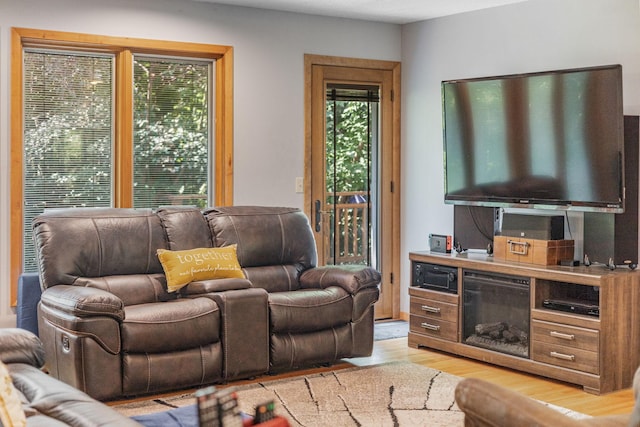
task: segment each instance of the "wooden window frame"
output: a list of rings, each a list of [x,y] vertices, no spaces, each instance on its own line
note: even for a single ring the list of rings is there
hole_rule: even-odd
[[[114,195],[112,203],[114,207],[133,207],[133,189],[130,184],[133,178],[133,138],[132,108],[133,54],[148,54],[172,56],[186,56],[203,59],[214,59],[216,69],[215,84],[215,178],[214,205],[229,205],[233,203],[233,50],[231,46],[106,36],[66,32],[19,28],[13,27],[11,31],[11,104],[10,124],[11,128],[10,181],[11,185],[10,200],[10,262],[11,304],[15,305],[17,301],[17,285],[23,263],[22,255],[24,231],[23,224],[23,131],[23,48],[28,47],[43,47],[51,49],[70,49],[91,52],[113,53],[116,62],[114,152]]]

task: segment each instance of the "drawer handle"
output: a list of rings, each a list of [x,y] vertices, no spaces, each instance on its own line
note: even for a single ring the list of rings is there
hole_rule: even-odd
[[[422,328],[434,331],[438,331],[440,330],[440,326],[439,325],[435,325],[424,322],[420,324]]]
[[[553,337],[571,341],[575,340],[575,335],[573,334],[567,334],[555,331],[550,331],[550,336]]]
[[[442,310],[438,307],[434,307],[425,305],[422,305],[421,308],[424,311],[431,313],[440,313],[441,311]]]
[[[528,249],[528,247],[531,245],[527,242],[523,242],[510,240],[507,240],[507,244],[509,245],[509,252],[513,254],[520,255],[527,255]]]
[[[571,355],[560,353],[554,351],[550,351],[550,356],[556,358],[569,361],[575,361],[575,355]]]

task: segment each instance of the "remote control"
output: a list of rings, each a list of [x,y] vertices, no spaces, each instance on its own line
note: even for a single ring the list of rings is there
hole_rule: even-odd
[[[275,417],[274,413],[275,405],[272,400],[259,405],[255,408],[254,422],[253,420],[254,425],[266,422],[273,419]]]

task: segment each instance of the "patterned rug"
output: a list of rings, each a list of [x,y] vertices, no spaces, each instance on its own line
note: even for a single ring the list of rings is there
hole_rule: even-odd
[[[460,378],[437,370],[406,362],[396,362],[375,366],[350,368],[287,379],[269,381],[236,387],[239,403],[242,411],[252,415],[256,406],[271,400],[275,402],[276,414],[286,417],[292,426],[330,426],[334,427],[351,426],[462,426],[464,417],[454,401],[454,390]],[[168,409],[192,405],[196,402],[192,395],[184,395],[169,398],[138,402],[114,406],[116,410],[128,416],[164,411]]]

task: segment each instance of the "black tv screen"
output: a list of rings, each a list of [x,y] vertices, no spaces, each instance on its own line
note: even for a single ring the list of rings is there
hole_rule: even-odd
[[[624,142],[622,84],[622,68],[619,64],[595,67],[483,78],[442,81],[445,182],[445,202],[455,204],[563,209],[590,211],[623,212],[624,206]]]

